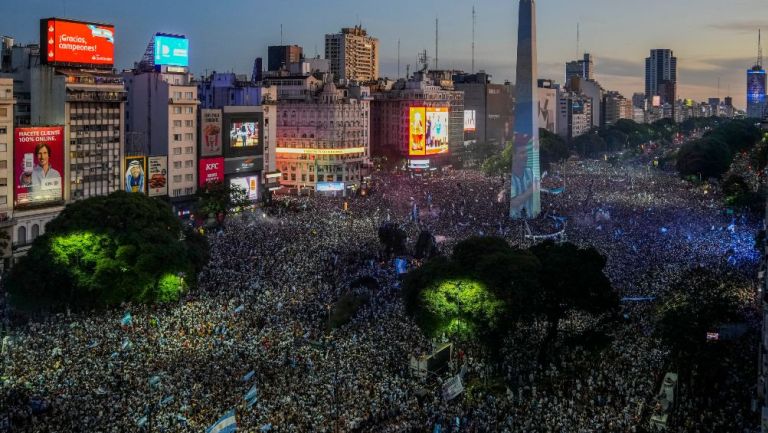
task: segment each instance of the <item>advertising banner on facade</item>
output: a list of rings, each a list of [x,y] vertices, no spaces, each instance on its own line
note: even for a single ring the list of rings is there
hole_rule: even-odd
[[[15,128],[14,167],[18,174],[14,176],[14,186],[13,197],[15,206],[21,207],[63,200],[62,177],[64,162],[63,148],[64,140],[64,126],[55,126],[53,127],[39,127]]]
[[[154,65],[161,65],[185,67],[189,67],[189,40],[184,37],[180,37],[167,35],[156,35],[154,39]]]
[[[243,176],[245,177],[233,178],[230,180],[230,184],[235,187],[237,187],[245,191],[246,196],[249,200],[254,201],[258,200],[259,196],[259,189],[260,181],[258,176]]]
[[[424,156],[426,153],[426,147],[425,143],[426,135],[426,109],[423,107],[410,107],[409,121],[409,156]]]
[[[123,179],[123,190],[127,192],[146,193],[146,179],[147,165],[146,167],[147,157],[142,156],[125,157],[125,167]]]
[[[344,182],[318,182],[316,188],[317,192],[331,192],[344,191],[345,187]]]
[[[41,22],[41,58],[44,64],[63,64],[109,66],[114,66],[114,54],[115,38],[114,26],[110,25],[92,23],[51,18]]]
[[[200,135],[202,143],[201,148],[201,156],[222,156],[222,111],[217,109],[201,109],[201,133]]]
[[[225,161],[223,157],[217,157],[215,158],[204,158],[199,161],[199,172],[198,174],[199,186],[202,187],[211,182],[224,182],[224,171]]]
[[[156,196],[163,196],[168,195],[168,183],[167,156],[159,156],[157,157],[150,157],[148,160],[148,176],[149,182],[148,191],[148,195],[153,197]]]
[[[427,126],[426,131],[426,155],[442,154],[447,153],[449,148],[448,144],[449,140],[448,130],[449,126],[449,109],[446,107],[428,107],[426,111]]]
[[[476,110],[464,110],[464,132],[474,132],[476,129]]]

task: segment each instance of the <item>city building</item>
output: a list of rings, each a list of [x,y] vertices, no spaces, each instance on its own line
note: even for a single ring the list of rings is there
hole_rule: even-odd
[[[125,152],[126,160],[144,162],[147,176],[154,184],[147,183],[144,192],[152,196],[167,196],[178,214],[186,215],[196,200],[197,180],[198,105],[198,88],[188,70],[188,42],[184,36],[155,34],[143,59],[135,69],[123,73],[127,93],[126,110],[126,141]],[[177,58],[155,61],[156,51],[167,45],[182,45],[187,48],[177,51]],[[159,178],[164,170],[167,176],[161,182]]]
[[[592,129],[593,109],[593,99],[587,96],[573,92],[566,91],[559,94],[559,105],[557,125],[559,135],[568,141],[571,141],[579,136],[588,132]]]
[[[634,115],[632,102],[616,91],[609,91],[603,96],[602,112],[603,118],[600,125],[614,125],[618,120],[625,119],[632,120]]]
[[[757,64],[747,71],[747,117],[762,119],[766,114],[766,72],[761,65]]]
[[[566,62],[566,69],[565,82],[569,82],[572,78],[577,77],[587,80],[595,80],[594,71],[594,59],[592,55],[586,52],[582,60],[577,60]]]
[[[278,46],[268,46],[268,71],[277,71],[286,68],[291,64],[300,62],[304,57],[303,52],[303,48],[297,45],[282,45]]]
[[[453,76],[453,88],[464,93],[463,101],[465,117],[469,119],[475,118],[474,129],[469,124],[465,128],[465,140],[501,145],[511,138],[511,134],[513,118],[513,107],[510,102],[509,90],[507,86],[491,82],[491,76],[482,71],[475,74],[467,74],[461,73]]]
[[[14,39],[5,35],[2,39],[2,48],[0,68],[0,77],[13,78],[14,94],[16,101],[14,116],[14,122],[16,126],[26,126],[31,124],[31,72],[32,68],[39,65],[39,44],[19,45],[15,44]]]
[[[538,124],[540,129],[545,129],[554,134],[557,134],[558,130],[557,122],[559,105],[559,94],[560,90],[558,85],[551,80],[543,79],[538,79],[538,103],[539,107],[538,114]]]
[[[361,187],[370,157],[370,91],[367,87],[355,86],[345,87],[337,86],[326,76],[321,84],[317,84],[318,77],[308,76],[284,77],[282,82],[293,89],[289,92],[284,92],[279,81],[269,81],[278,89],[277,118],[277,168],[281,172],[280,185],[300,194],[304,191],[345,195]],[[297,80],[303,82],[303,92],[295,89]]]
[[[645,98],[650,102],[653,107],[660,107],[667,103],[672,108],[671,113],[665,111],[664,117],[674,118],[674,109],[677,98],[677,59],[674,55],[672,50],[668,49],[652,49],[649,57],[645,59]]]
[[[592,116],[591,123],[593,127],[598,127],[602,126],[601,121],[603,118],[602,107],[605,90],[595,80],[589,80],[579,77],[574,77],[566,83],[566,89],[571,92],[584,95],[592,100]]]
[[[407,159],[411,162],[418,161],[419,170],[426,168],[431,169],[451,164],[453,155],[459,158],[463,155],[464,143],[464,91],[445,88],[435,84],[428,76],[426,65],[421,71],[417,72],[408,80],[397,80],[388,91],[374,92],[371,113],[371,151],[374,156],[391,158],[396,161]]]
[[[379,76],[379,40],[368,35],[367,31],[360,26],[352,28],[343,28],[339,34],[325,34],[325,57],[330,63],[330,70],[335,81],[357,81],[366,83],[376,81]]]
[[[14,167],[13,160],[15,99],[14,94],[14,80],[10,78],[0,78],[0,229],[7,234],[9,239],[12,239],[13,217],[13,191]],[[12,250],[10,242],[0,255],[2,259],[2,269],[9,269]]]
[[[263,94],[263,87],[252,79],[250,81],[246,75],[240,75],[233,73],[217,73],[215,71],[206,77],[202,77],[197,83],[200,102],[200,107],[209,109],[213,108],[217,108],[221,109],[225,106],[242,106],[261,105]]]

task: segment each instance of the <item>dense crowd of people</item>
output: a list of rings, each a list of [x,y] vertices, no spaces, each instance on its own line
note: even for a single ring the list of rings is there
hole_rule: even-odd
[[[211,259],[194,289],[177,304],[161,306],[125,305],[116,311],[63,314],[13,327],[2,345],[2,380],[0,394],[0,431],[29,432],[202,431],[233,407],[242,431],[303,432],[643,432],[651,403],[668,363],[668,352],[653,335],[652,303],[631,301],[661,297],[681,272],[697,265],[720,269],[755,279],[760,258],[753,244],[760,222],[748,216],[724,211],[717,188],[691,185],[671,175],[641,166],[616,167],[604,162],[570,162],[555,169],[548,180],[561,184],[557,193],[542,196],[544,217],[526,224],[508,219],[504,178],[490,178],[471,170],[445,172],[432,177],[412,177],[400,174],[375,174],[368,195],[352,198],[279,198],[274,206],[227,219],[221,229],[210,231]],[[409,359],[431,352],[433,345],[405,313],[394,267],[381,257],[377,228],[387,221],[402,225],[412,245],[421,230],[430,230],[443,253],[468,236],[500,235],[516,246],[528,246],[533,236],[563,231],[569,242],[596,248],[608,258],[606,274],[624,299],[623,323],[602,328],[609,338],[600,352],[576,341],[545,365],[538,365],[534,349],[544,330],[538,323],[504,342],[497,372],[491,378],[480,349],[471,345],[462,346],[466,394],[444,402],[439,383],[449,376],[423,378],[410,371]],[[756,424],[742,392],[731,406],[695,415],[707,403],[692,399],[682,404],[672,432],[712,432],[729,422],[732,431],[755,431]],[[360,293],[369,299],[349,324],[333,330],[327,326],[334,303],[345,293]],[[602,326],[592,318],[574,315],[561,324],[565,336]],[[500,381],[504,392],[494,393],[479,385],[489,380]],[[243,396],[255,388],[257,398],[246,401]],[[359,284],[362,278],[374,278],[376,285]]]

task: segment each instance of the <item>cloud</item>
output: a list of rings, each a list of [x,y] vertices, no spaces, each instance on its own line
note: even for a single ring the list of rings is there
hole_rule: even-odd
[[[756,29],[764,28],[768,28],[768,21],[748,20],[742,20],[738,21],[734,21],[711,24],[707,27],[723,31],[741,33],[754,33]]]

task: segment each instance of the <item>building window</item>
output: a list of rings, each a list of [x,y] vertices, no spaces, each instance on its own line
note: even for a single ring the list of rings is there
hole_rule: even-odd
[[[182,97],[182,93],[180,92],[174,92],[174,94],[173,98],[176,99],[181,99]]]
[[[193,92],[186,92],[185,95],[186,99],[187,99],[191,100],[195,98],[194,97]]]
[[[182,108],[180,107],[174,107],[173,110],[174,114],[181,114],[182,112]]]
[[[173,164],[173,168],[176,169],[180,169],[182,166],[182,162],[180,161],[174,161]]]
[[[194,112],[194,111],[193,107],[186,107],[185,112],[188,114],[193,114]]]
[[[8,112],[7,108],[0,108],[0,117],[7,117],[8,113]]]
[[[184,135],[184,139],[187,141],[191,141],[195,138],[194,137],[192,133],[185,133]]]
[[[182,176],[180,175],[175,175],[173,176],[173,180],[176,184],[177,183],[181,182],[182,178]]]
[[[26,229],[24,226],[20,226],[17,231],[17,243],[21,245],[27,244],[26,243]]]
[[[182,121],[180,120],[174,120],[173,126],[176,127],[181,127],[182,125]]]
[[[173,134],[173,140],[176,141],[181,141],[182,139],[182,134]]]
[[[182,189],[178,188],[180,189],[174,189],[172,193],[173,196],[176,197],[181,196],[182,192]]]
[[[184,164],[186,168],[190,168],[193,167],[194,163],[194,161],[192,160],[186,160]],[[179,163],[180,165],[180,162]]]
[[[7,150],[7,144],[5,143],[0,143],[0,152],[6,152]]]
[[[31,236],[30,240],[32,240],[36,239],[39,235],[39,226],[38,224],[34,224],[31,229]]]
[[[179,147],[175,147],[177,148],[173,148],[173,154],[176,155],[181,155],[182,151],[183,150]]]
[[[191,127],[195,126],[193,124],[193,120],[186,120],[185,122],[185,126],[187,127]]]
[[[193,181],[193,175],[191,174],[186,174],[185,177],[185,181],[189,181],[189,182]]]
[[[187,146],[189,147],[185,147],[185,153],[188,154],[192,154],[194,149],[192,146]]]
[[[189,188],[185,188],[185,195],[190,195],[194,194],[194,188],[192,187],[187,187]]]
[[[0,178],[0,187],[4,187],[7,186],[8,182],[7,183],[7,178]]]

